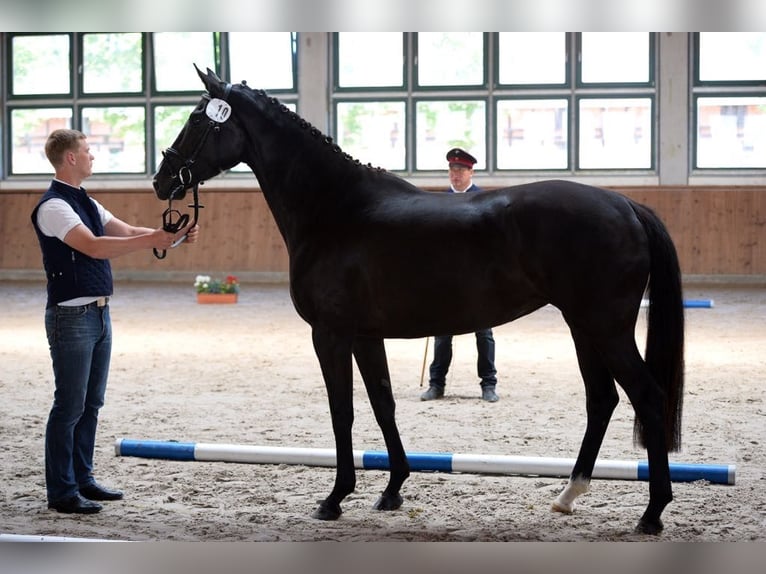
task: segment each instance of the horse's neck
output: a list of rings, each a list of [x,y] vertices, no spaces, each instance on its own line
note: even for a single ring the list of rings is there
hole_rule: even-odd
[[[296,239],[296,235],[315,224],[318,218],[332,217],[337,206],[346,202],[342,201],[344,194],[353,192],[346,183],[362,170],[312,126],[294,114],[282,111],[265,97],[256,102],[256,109],[247,128],[251,144],[245,152],[245,160],[255,174],[277,224],[288,244]]]

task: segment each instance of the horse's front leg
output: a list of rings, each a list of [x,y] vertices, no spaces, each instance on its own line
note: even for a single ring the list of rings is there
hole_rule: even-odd
[[[355,489],[355,475],[352,442],[353,407],[352,370],[352,337],[337,334],[328,329],[314,327],[312,334],[313,343],[320,365],[327,390],[332,424],[336,445],[336,477],[334,487],[330,494],[319,506],[313,514],[314,518],[325,520],[336,520],[342,512],[340,502]]]
[[[390,474],[389,483],[373,507],[379,510],[394,510],[399,508],[402,503],[400,488],[409,475],[410,469],[395,420],[395,403],[392,392],[384,343],[383,339],[357,338],[354,343],[353,352],[360,372],[363,378],[374,414],[383,435],[389,456]]]

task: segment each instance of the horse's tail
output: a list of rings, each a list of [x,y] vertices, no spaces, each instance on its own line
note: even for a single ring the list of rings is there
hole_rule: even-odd
[[[648,237],[650,254],[650,274],[647,288],[649,300],[647,335],[645,361],[650,372],[664,393],[664,430],[667,451],[676,451],[680,449],[684,377],[684,313],[680,265],[675,247],[666,227],[656,214],[649,208],[634,202],[633,208]],[[634,424],[634,440],[645,446],[644,429],[636,417]]]

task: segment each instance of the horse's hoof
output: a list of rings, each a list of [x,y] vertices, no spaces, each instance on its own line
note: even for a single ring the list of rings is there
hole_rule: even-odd
[[[326,501],[323,501],[312,515],[313,518],[321,520],[337,520],[340,516],[342,512],[339,504],[331,504]]]
[[[551,511],[553,511],[565,514],[572,514],[574,510],[574,504],[567,505],[557,500],[552,503],[551,507]]]
[[[639,534],[658,535],[662,532],[663,528],[663,524],[661,520],[652,521],[642,518],[637,525],[634,531]]]
[[[400,508],[403,502],[403,498],[399,495],[392,495],[383,493],[385,494],[380,496],[373,506],[374,509],[379,510],[384,510],[388,511],[392,510],[396,510]]]

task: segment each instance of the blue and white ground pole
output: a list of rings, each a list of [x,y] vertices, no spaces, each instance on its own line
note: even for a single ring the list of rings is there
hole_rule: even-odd
[[[185,461],[230,462],[254,464],[285,464],[328,467],[336,467],[335,449],[236,445],[149,440],[140,440],[122,438],[115,440],[115,455]],[[499,455],[428,453],[406,453],[412,471],[559,477],[569,477],[576,459],[565,458]],[[713,483],[731,485],[735,483],[736,466],[732,464],[707,464],[670,462],[671,480],[675,482],[689,482],[703,480]],[[649,477],[648,461],[607,461],[598,459],[595,465],[592,479],[638,480],[647,481]],[[354,450],[355,469],[389,469],[388,456],[385,451],[368,451]]]

